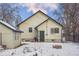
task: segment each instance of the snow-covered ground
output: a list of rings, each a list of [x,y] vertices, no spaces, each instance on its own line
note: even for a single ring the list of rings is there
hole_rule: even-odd
[[[0,49],[0,56],[79,56],[79,43],[54,43],[40,42],[26,42],[24,43],[23,44],[23,45],[17,48],[13,49],[8,49],[6,50]],[[56,44],[61,45],[62,45],[62,48],[60,49],[53,48],[52,46]]]

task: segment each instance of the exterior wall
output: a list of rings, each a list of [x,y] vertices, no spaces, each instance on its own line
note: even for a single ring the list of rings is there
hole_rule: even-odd
[[[0,25],[0,33],[2,33],[2,45],[6,45],[7,48],[13,48],[17,46],[18,44],[19,46],[18,42],[16,45],[15,42],[16,44],[15,39],[14,35],[15,35],[13,31],[5,26],[1,24]]]
[[[14,47],[16,47],[20,45],[21,43],[21,33],[17,32],[14,32],[14,41],[13,39],[14,43]]]
[[[34,28],[42,22],[48,19],[46,16],[41,13],[37,13],[37,14],[26,20],[24,23],[20,24],[19,29],[25,32],[21,34],[21,39],[29,40],[34,39],[35,35],[36,37],[35,33],[36,35],[35,30]],[[31,34],[29,31],[29,27],[32,27],[33,28],[33,32]]]
[[[60,41],[61,37],[61,33],[62,27],[56,23],[51,20],[49,20],[39,26],[38,29],[38,39],[40,39],[39,31],[45,31],[45,41],[52,41],[52,40],[56,41]],[[57,33],[51,34],[51,28],[59,28],[59,33]]]

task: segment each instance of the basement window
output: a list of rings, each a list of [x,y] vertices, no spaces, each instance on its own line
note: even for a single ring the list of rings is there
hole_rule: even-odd
[[[29,32],[32,32],[32,27],[29,27]]]

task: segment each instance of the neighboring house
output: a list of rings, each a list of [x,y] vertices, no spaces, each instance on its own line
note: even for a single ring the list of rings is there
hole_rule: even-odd
[[[20,36],[22,32],[23,31],[17,30],[13,27],[7,23],[1,20],[0,21],[0,45],[5,46],[7,48],[14,48],[20,45],[21,44],[21,40]]]
[[[54,20],[50,17],[42,12],[43,11],[39,11],[37,12],[22,22],[18,24],[19,29],[23,31],[24,33],[21,34],[21,39],[27,41],[33,41],[35,39],[37,41],[61,41],[62,36],[61,38],[62,34],[61,36],[62,29],[62,25]]]

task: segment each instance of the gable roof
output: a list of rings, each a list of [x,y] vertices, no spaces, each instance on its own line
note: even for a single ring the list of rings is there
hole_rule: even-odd
[[[55,22],[61,26],[64,26],[60,24],[60,23],[53,19],[51,17],[39,10],[40,11],[38,11],[26,19],[17,25],[18,26],[29,19],[30,18],[34,15],[38,13],[39,12],[43,13],[44,15],[51,19]],[[44,22],[45,22],[45,21],[44,20]]]
[[[18,30],[9,24],[1,20],[0,19],[0,23],[10,29],[16,32],[23,32],[20,30]]]
[[[48,19],[44,21],[35,27],[36,30],[37,28],[38,27],[48,20],[49,18]]]
[[[40,25],[41,25],[47,21],[51,19],[49,17],[48,19],[44,21],[35,27],[36,30]],[[52,21],[53,21],[53,20],[52,19]],[[61,24],[61,26],[62,26],[62,25]]]

